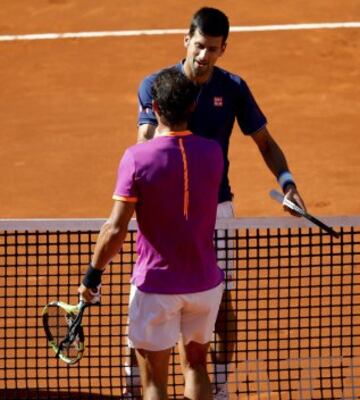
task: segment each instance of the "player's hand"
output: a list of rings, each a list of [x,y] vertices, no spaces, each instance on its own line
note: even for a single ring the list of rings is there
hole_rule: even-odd
[[[284,195],[285,198],[291,201],[297,205],[305,211],[306,211],[306,208],[303,200],[302,199],[295,186],[289,185],[286,189],[286,191]],[[292,210],[286,206],[283,206],[284,210],[294,216],[300,217],[300,216],[296,211]]]
[[[99,304],[100,302],[101,292],[100,294],[101,285],[100,285],[96,288],[88,288],[81,284],[78,289],[79,294],[80,296],[80,300],[82,300],[89,304]]]

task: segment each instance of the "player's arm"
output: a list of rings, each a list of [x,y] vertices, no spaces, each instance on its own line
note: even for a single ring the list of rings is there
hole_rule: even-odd
[[[115,201],[111,214],[109,218],[102,227],[98,236],[91,264],[87,273],[89,279],[97,279],[101,280],[101,275],[106,266],[119,251],[121,248],[126,236],[129,222],[135,210],[135,202]],[[90,302],[94,296],[90,285],[85,286],[83,282],[78,291],[85,300]]]
[[[153,102],[151,90],[152,85],[155,75],[149,77],[144,79],[141,83],[139,87],[138,94],[138,127],[137,142],[144,142],[153,139],[157,125],[157,121],[156,116],[153,109]]]
[[[103,269],[120,250],[127,233],[129,222],[134,212],[136,203],[132,201],[121,201],[115,200],[112,211],[110,216],[101,229],[96,243],[94,253],[92,259],[92,265],[96,268]]]
[[[281,185],[285,195],[292,201],[299,205],[299,206],[305,210],[305,205],[297,189],[295,184],[292,180],[284,153],[269,132],[265,126],[251,136],[256,144],[267,166],[274,175]],[[299,215],[286,208],[284,209],[294,215]],[[289,180],[286,180],[287,176]]]
[[[155,133],[156,127],[155,125],[151,124],[140,124],[138,128],[137,142],[144,142],[149,140],[153,138]]]

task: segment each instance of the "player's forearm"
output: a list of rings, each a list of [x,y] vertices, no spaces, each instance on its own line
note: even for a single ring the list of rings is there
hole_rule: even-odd
[[[294,179],[292,175],[289,171],[287,163],[284,154],[278,146],[274,150],[263,157],[276,178],[284,193],[287,195],[288,199],[292,201],[305,211],[306,209],[305,204],[297,190]],[[291,214],[295,216],[300,216],[297,213],[285,206],[285,210]]]
[[[275,177],[278,178],[282,172],[289,170],[287,162],[284,153],[276,142],[272,137],[269,132],[265,126],[260,130],[252,135],[252,137],[258,148],[266,164]]]
[[[139,125],[138,130],[137,141],[140,142],[145,142],[153,138],[155,133],[156,127],[156,126],[149,124],[141,124],[143,125]]]
[[[289,171],[289,168],[284,153],[272,137],[265,127],[260,132],[255,133],[252,137],[259,149],[266,164],[277,180],[283,191],[288,197],[292,201],[305,210],[305,205],[299,193],[298,192],[292,175]],[[286,207],[285,207],[290,213],[296,215],[293,211]]]
[[[83,299],[88,302],[99,301],[100,297],[99,290],[101,284],[102,274],[104,271],[106,266],[120,249],[125,238],[126,233],[126,229],[114,229],[114,227],[111,223],[111,221],[107,221],[100,230],[91,264],[89,266],[84,276],[81,284],[78,290]]]
[[[101,228],[95,247],[91,264],[86,272],[79,288],[79,292],[84,299],[88,302],[92,302],[96,296],[93,292],[94,288],[98,289],[100,287],[102,274],[106,266],[120,250],[125,239],[127,232],[129,222],[133,214],[135,207],[135,203],[119,201],[115,201],[111,214],[107,222]]]
[[[107,222],[102,227],[99,234],[92,259],[92,265],[97,269],[104,269],[105,267],[120,250],[125,239],[127,232],[129,222],[135,210],[135,202],[127,201],[115,201],[113,207],[111,214]]]
[[[280,147],[279,147],[275,141],[270,140],[268,144],[262,149],[260,149],[263,158],[266,164],[275,177],[278,178],[282,172],[289,170],[288,164],[284,154]]]

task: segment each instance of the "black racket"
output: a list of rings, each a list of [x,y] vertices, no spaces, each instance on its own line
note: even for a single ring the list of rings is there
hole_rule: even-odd
[[[307,212],[291,201],[285,197],[279,192],[275,190],[270,190],[270,197],[287,207],[298,213],[301,216],[307,219],[322,229],[335,238],[339,238],[340,234],[334,230],[334,229]]]
[[[48,341],[56,356],[68,364],[75,364],[82,358],[85,347],[84,343],[85,339],[82,325],[81,324],[84,311],[88,304],[81,300],[78,305],[72,305],[59,301],[52,301],[43,308],[42,316],[43,324]]]

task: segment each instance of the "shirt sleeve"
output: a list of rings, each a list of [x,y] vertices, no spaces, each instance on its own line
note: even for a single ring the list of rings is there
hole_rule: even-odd
[[[126,150],[119,164],[117,175],[117,179],[113,196],[113,200],[119,200],[129,202],[137,202],[138,198],[138,193],[137,193],[135,177],[136,175],[136,171],[134,158],[132,154],[129,150]]]
[[[257,103],[248,86],[244,80],[241,80],[239,84],[238,100],[236,116],[239,125],[243,133],[247,135],[250,135],[258,131],[266,125],[267,120]]]
[[[155,75],[153,75],[144,79],[141,84],[138,91],[138,104],[139,108],[138,119],[138,125],[149,124],[157,126],[157,121],[152,106],[152,102],[151,87],[155,77]]]

